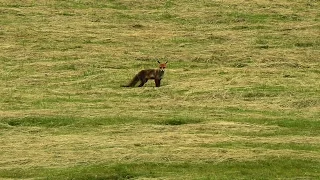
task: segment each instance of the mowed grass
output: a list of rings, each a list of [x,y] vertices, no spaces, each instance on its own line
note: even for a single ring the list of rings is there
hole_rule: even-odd
[[[0,171],[0,179],[317,179],[320,175],[320,7],[319,1],[286,0],[272,1],[267,0],[241,1],[226,0],[222,1],[160,0],[141,1],[125,0],[91,1],[87,0],[41,1],[7,1],[0,2]],[[129,82],[138,71],[145,68],[156,68],[158,61],[168,61],[168,67],[160,88],[155,88],[154,82],[150,81],[142,88],[123,88],[119,86]]]

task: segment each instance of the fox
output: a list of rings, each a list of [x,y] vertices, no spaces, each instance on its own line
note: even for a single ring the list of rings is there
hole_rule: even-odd
[[[156,87],[160,87],[161,81],[164,76],[165,70],[168,62],[162,63],[159,61],[157,61],[159,65],[159,68],[157,69],[146,69],[142,70],[136,74],[132,80],[126,85],[121,86],[124,87],[134,87],[140,80],[140,85],[139,83],[138,87],[142,87],[149,79],[154,79],[155,81],[155,85]]]

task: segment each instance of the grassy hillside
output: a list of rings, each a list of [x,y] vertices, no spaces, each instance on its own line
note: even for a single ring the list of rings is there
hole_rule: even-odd
[[[188,0],[118,0],[56,0],[24,1],[6,0],[0,2],[0,173],[0,179],[232,179],[315,179],[320,176],[320,4],[317,0],[255,0],[251,1],[217,0],[192,1]],[[168,61],[168,68],[160,88],[155,88],[152,80],[141,88],[122,88],[140,69],[157,67],[157,60]]]

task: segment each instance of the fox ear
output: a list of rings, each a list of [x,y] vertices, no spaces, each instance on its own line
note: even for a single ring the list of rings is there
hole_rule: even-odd
[[[162,63],[160,61],[156,61],[160,64]]]
[[[169,62],[167,61],[164,63],[167,64]]]

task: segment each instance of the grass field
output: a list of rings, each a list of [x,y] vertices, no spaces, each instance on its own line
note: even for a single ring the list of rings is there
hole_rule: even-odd
[[[320,2],[316,0],[215,0],[194,1],[190,0],[107,0],[103,1],[93,0],[2,0],[0,7],[0,179],[317,179],[320,174]],[[155,88],[154,82],[148,82],[143,88],[123,88],[119,86],[129,82],[138,71],[145,68],[156,68],[158,60],[168,62],[168,67],[160,88]]]

